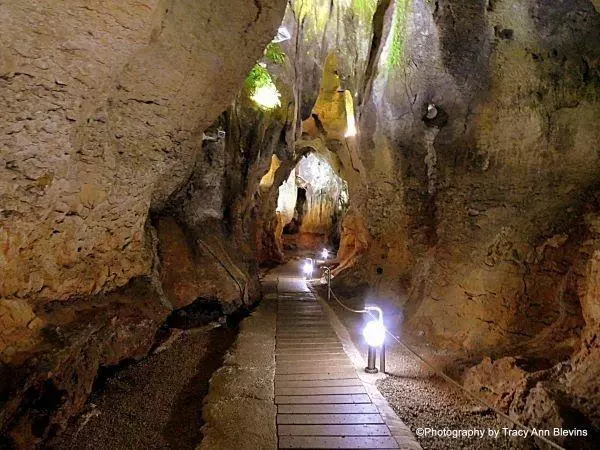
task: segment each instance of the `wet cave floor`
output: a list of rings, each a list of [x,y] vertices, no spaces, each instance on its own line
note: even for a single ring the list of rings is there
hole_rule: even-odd
[[[176,330],[175,336],[168,345],[163,344],[163,350],[156,352],[145,359],[121,369],[107,378],[90,397],[82,413],[72,421],[65,432],[43,447],[51,449],[129,449],[133,448],[156,449],[195,449],[202,439],[202,402],[208,391],[210,377],[222,364],[224,354],[234,341],[237,334],[237,328],[224,325],[216,327],[209,326],[187,330]]]

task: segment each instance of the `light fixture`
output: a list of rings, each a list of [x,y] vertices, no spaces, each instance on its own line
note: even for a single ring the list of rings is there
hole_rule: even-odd
[[[383,344],[385,337],[385,329],[380,321],[376,320],[370,320],[367,324],[363,330],[363,336],[369,346],[374,347],[379,347]]]
[[[309,260],[306,260],[303,266],[303,271],[306,277],[308,278],[312,278],[313,271],[314,269],[313,265],[312,260],[308,259]]]
[[[324,248],[321,253],[322,258],[326,260],[328,258],[329,254],[329,253],[328,249]]]
[[[268,84],[257,88],[256,89],[251,97],[251,98],[259,107],[263,109],[270,110],[280,106],[280,94],[275,85],[271,83]]]
[[[368,373],[377,373],[378,371],[375,366],[376,360],[376,348],[382,347],[381,360],[382,371],[385,371],[384,343],[386,330],[383,321],[383,313],[380,307],[367,305],[364,308],[367,313],[374,311],[378,313],[378,318],[368,322],[363,330],[363,336],[368,345],[368,357],[367,366],[364,370]]]

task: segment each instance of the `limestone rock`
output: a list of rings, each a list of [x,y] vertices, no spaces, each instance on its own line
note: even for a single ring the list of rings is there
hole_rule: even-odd
[[[133,4],[111,1],[82,6],[78,0],[63,2],[33,2],[3,3],[0,8],[2,78],[0,82],[0,97],[3,107],[3,128],[0,139],[0,197],[3,209],[0,237],[2,244],[0,297],[24,297],[47,300],[108,291],[150,271],[152,257],[144,240],[144,227],[150,208],[162,208],[173,191],[179,189],[188,177],[195,154],[202,151],[198,136],[227,106],[252,65],[275,34],[283,13],[285,1],[269,0],[258,3],[239,1],[219,3],[188,1]],[[34,285],[29,278],[33,272],[39,274],[40,283]]]

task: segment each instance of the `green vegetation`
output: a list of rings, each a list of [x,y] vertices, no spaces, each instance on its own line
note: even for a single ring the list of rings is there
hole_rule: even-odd
[[[255,65],[250,72],[245,81],[245,87],[253,94],[258,88],[267,86],[273,84],[273,80],[268,70],[263,66],[259,64],[255,64]]]
[[[285,61],[286,55],[279,44],[271,42],[266,47],[264,55],[266,59],[276,64],[281,64]]]
[[[256,63],[246,78],[244,86],[248,93],[249,97],[259,109],[264,111],[273,109],[280,106],[280,94],[275,84],[272,76],[268,70],[265,63]],[[264,54],[264,58],[272,63],[280,65],[284,63],[286,56],[279,44],[272,42],[267,45]]]
[[[280,106],[280,94],[275,84],[271,75],[264,65],[259,63],[255,65],[245,80],[245,88],[248,90],[250,98],[260,110],[267,111]]]
[[[391,35],[391,40],[388,52],[388,69],[392,69],[398,67],[404,60],[404,50],[405,42],[406,24],[410,0],[396,0],[396,7],[394,14]]]

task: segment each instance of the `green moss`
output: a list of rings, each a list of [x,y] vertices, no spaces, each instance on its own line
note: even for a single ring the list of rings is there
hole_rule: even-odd
[[[317,35],[324,32],[326,26],[329,19],[330,11],[329,3],[321,0],[298,0],[293,2],[292,2],[295,15],[299,23],[305,22],[307,24],[303,30],[304,37],[310,39],[313,33]],[[306,26],[312,27],[307,30]]]
[[[365,21],[370,22],[376,9],[379,0],[352,0],[352,10],[360,17]]]
[[[259,64],[255,64],[255,65],[250,72],[245,81],[245,87],[253,94],[257,88],[263,87],[268,85],[273,84],[273,80],[268,70],[264,67]]]
[[[271,42],[266,48],[264,54],[265,58],[272,62],[276,64],[281,64],[285,61],[286,55],[279,44]]]
[[[387,62],[389,71],[400,66],[404,61],[405,54],[406,24],[410,0],[396,0],[396,6],[393,19],[391,40],[388,55],[388,60]]]
[[[264,64],[256,64],[250,72],[245,81],[244,86],[248,96],[254,103],[255,108],[257,108],[263,111],[268,111],[277,108],[280,104],[280,94],[271,75]]]

